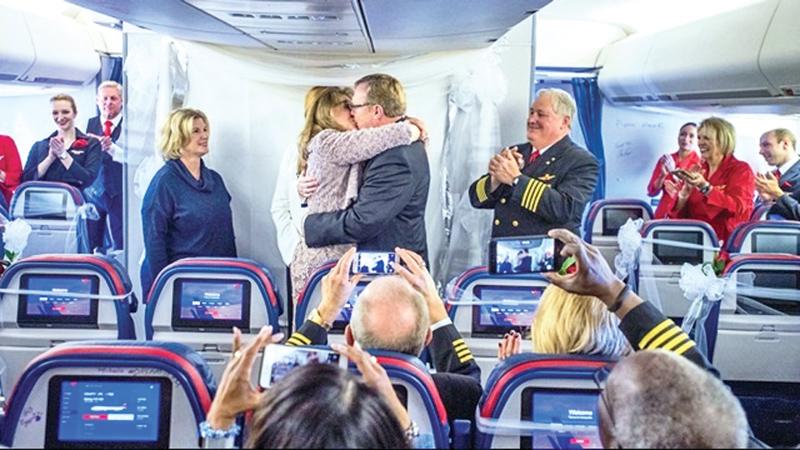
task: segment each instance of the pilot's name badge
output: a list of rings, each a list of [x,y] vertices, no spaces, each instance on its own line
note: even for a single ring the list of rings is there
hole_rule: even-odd
[[[556,178],[555,175],[549,174],[545,174],[545,175],[538,177],[537,177],[540,181],[545,182],[549,182]]]

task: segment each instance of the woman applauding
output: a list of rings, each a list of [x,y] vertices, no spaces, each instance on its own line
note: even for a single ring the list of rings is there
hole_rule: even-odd
[[[700,158],[696,151],[697,145],[697,124],[689,122],[680,127],[678,139],[678,150],[673,153],[663,155],[659,160],[654,170],[648,185],[648,196],[655,197],[663,193],[655,213],[654,219],[661,219],[666,217],[670,207],[673,205],[673,198],[663,189],[665,180],[669,180],[674,183],[677,179],[673,177],[672,172],[678,169],[687,170],[700,164]]]

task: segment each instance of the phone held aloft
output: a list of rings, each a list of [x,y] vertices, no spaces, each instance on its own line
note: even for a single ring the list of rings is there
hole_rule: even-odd
[[[347,358],[332,350],[312,347],[296,347],[277,344],[271,344],[264,349],[259,380],[259,387],[268,388],[296,368],[311,364],[332,364],[346,370],[348,363]]]
[[[352,265],[350,269],[350,274],[357,274],[357,273],[373,275],[387,275],[395,273],[394,266],[397,260],[397,255],[393,252],[382,252],[360,251],[355,254]]]
[[[544,235],[532,236],[501,238],[495,238],[490,241],[489,248],[488,272],[492,274],[529,274],[558,271],[563,263],[563,258],[560,253],[563,246],[562,242]]]

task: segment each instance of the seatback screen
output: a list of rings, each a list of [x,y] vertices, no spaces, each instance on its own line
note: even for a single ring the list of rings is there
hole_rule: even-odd
[[[754,233],[752,237],[752,253],[784,253],[800,255],[800,234],[757,233]]]
[[[67,194],[63,192],[58,192],[35,190],[25,190],[24,202],[25,200],[23,214],[26,219],[37,219],[66,220]]]
[[[703,261],[703,249],[693,249],[663,244],[654,244],[654,255],[663,265],[681,265],[685,263],[696,264],[701,264]],[[655,231],[653,238],[662,240],[675,241],[690,244],[699,245],[703,245],[703,234],[699,231]]]
[[[249,280],[239,279],[210,279],[180,278],[174,281],[173,290],[173,303],[172,326],[176,329],[217,329],[221,331],[230,331],[231,327],[236,326],[243,330],[249,329],[250,317],[250,292],[251,284]]]
[[[635,220],[643,217],[643,210],[640,208],[630,208],[608,207],[603,210],[603,217],[602,236],[615,236],[618,234],[619,230],[627,221],[629,219]]]
[[[480,335],[495,336],[502,335],[513,329],[522,330],[529,329],[539,300],[544,290],[545,286],[490,286],[485,285],[474,287],[473,292],[475,297],[481,303],[472,306],[472,335]]]
[[[51,377],[49,384],[46,432],[46,448],[168,448],[169,436],[171,413],[171,396],[172,384],[167,378],[156,377],[66,376]]]
[[[20,326],[69,327],[96,327],[98,319],[98,299],[76,297],[70,294],[97,295],[99,287],[99,278],[94,275],[61,275],[39,274],[23,274],[20,278],[20,289],[27,291],[40,291],[40,294],[19,294],[17,321]]]
[[[572,449],[589,448],[602,448],[599,433],[598,392],[589,390],[551,389],[527,388],[522,392],[521,420],[534,423],[537,427],[536,431],[529,433],[522,439],[523,448],[568,448]]]
[[[341,332],[350,322],[355,304],[359,296],[366,286],[366,284],[360,284],[356,286],[337,316],[337,317],[332,325],[331,331],[336,332]]]

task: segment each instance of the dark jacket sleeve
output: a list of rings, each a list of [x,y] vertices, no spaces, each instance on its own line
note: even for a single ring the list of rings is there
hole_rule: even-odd
[[[480,384],[481,372],[480,368],[475,361],[471,351],[453,324],[450,324],[434,331],[432,340],[429,349],[433,361],[434,367],[438,373],[450,373],[468,376],[474,379]]]
[[[548,222],[560,224],[567,223],[575,217],[580,217],[597,184],[599,172],[599,163],[590,153],[581,150],[575,154],[579,161],[574,164],[566,174],[561,182],[554,188],[549,184],[523,174],[514,188],[510,201],[519,205],[522,209],[535,214]]]
[[[481,177],[470,185],[468,192],[469,194],[470,202],[474,208],[485,209],[489,209],[493,208],[500,197],[500,191],[508,186],[502,186],[493,192],[491,191],[490,180],[490,175],[486,174]]]
[[[306,320],[299,329],[290,336],[286,342],[286,345],[293,346],[322,345],[327,345],[327,332],[324,328],[309,320]]]
[[[800,190],[796,194],[786,194],[777,199],[775,204],[770,212],[771,213],[779,214],[788,220],[800,221]]]
[[[306,244],[310,247],[318,247],[337,244],[361,242],[372,239],[381,233],[387,224],[405,208],[415,191],[415,175],[405,154],[405,148],[398,148],[389,150],[374,158],[364,172],[364,178],[356,202],[345,210],[308,215],[304,224]]]
[[[699,366],[719,377],[719,372],[711,364],[702,353],[697,350],[695,342],[672,321],[665,316],[652,304],[646,301],[632,310],[620,322],[620,328],[634,349],[638,351],[642,350],[663,349],[685,357]]]
[[[23,172],[22,182],[33,181],[38,180],[38,166],[47,154],[42,155],[41,143],[39,142],[34,144],[29,152]]]

